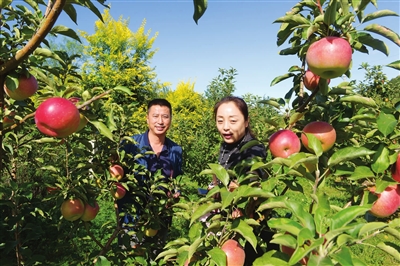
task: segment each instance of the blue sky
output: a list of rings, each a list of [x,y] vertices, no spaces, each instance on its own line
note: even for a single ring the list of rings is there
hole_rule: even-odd
[[[291,86],[291,80],[287,80],[270,88],[271,81],[277,76],[287,73],[290,66],[301,64],[296,56],[282,56],[278,55],[279,50],[287,48],[287,44],[279,47],[276,44],[276,35],[280,25],[272,22],[282,16],[294,6],[298,1],[273,0],[261,0],[257,1],[245,0],[236,1],[208,0],[208,9],[197,25],[192,18],[193,12],[193,0],[111,0],[110,14],[117,20],[120,16],[130,20],[129,27],[135,32],[146,18],[146,30],[150,29],[152,33],[159,32],[153,47],[158,49],[151,63],[154,67],[159,80],[165,82],[170,82],[173,90],[180,81],[188,81],[195,82],[195,91],[202,93],[213,79],[219,74],[218,69],[223,68],[228,69],[232,67],[237,70],[235,95],[240,96],[249,93],[260,96],[276,98],[284,96]],[[357,69],[363,62],[367,62],[371,65],[384,65],[400,59],[399,47],[386,40],[390,50],[389,58],[380,52],[371,50],[369,55],[356,52],[353,57],[352,79],[360,80],[364,79],[364,72]],[[95,15],[84,9],[78,8],[78,25],[74,24],[65,14],[61,16],[57,24],[85,31],[90,34],[94,32],[94,22],[98,19]],[[400,17],[386,17],[372,22],[387,26],[398,33],[400,32]],[[378,0],[378,10],[387,9],[400,13],[400,0]],[[384,73],[390,78],[395,78],[400,72],[384,66]],[[331,81],[331,87],[341,82],[343,78],[338,78]],[[374,12],[370,8],[367,13]],[[375,38],[380,36],[372,34]]]

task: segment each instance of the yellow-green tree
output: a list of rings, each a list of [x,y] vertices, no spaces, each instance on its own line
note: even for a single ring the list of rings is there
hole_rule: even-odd
[[[134,128],[138,128],[134,119],[134,113],[138,112],[141,106],[145,106],[148,101],[156,96],[161,89],[167,85],[158,82],[154,68],[150,67],[150,62],[156,52],[152,47],[158,33],[151,35],[151,30],[145,30],[146,21],[144,20],[136,32],[132,32],[129,27],[129,19],[123,19],[121,16],[118,21],[114,20],[106,9],[103,18],[104,24],[101,20],[95,21],[95,32],[91,35],[85,32],[80,33],[88,42],[84,49],[84,53],[88,58],[82,67],[82,75],[84,86],[91,89],[92,91],[113,89],[118,86],[123,86],[129,89],[133,93],[129,96],[116,90],[112,92],[116,94],[101,103],[103,107],[102,111],[107,118],[107,124],[110,129],[128,128],[129,132],[120,132],[121,135],[131,134],[135,133]],[[123,112],[126,119],[122,121],[111,121],[113,112]]]
[[[218,134],[215,128],[213,120],[212,107],[206,101],[202,95],[194,91],[195,83],[181,81],[177,86],[175,91],[169,91],[165,93],[165,98],[171,103],[173,111],[173,125],[169,133],[169,137],[182,146],[184,153],[184,169],[185,173],[200,184],[203,183],[199,174],[206,164],[214,161],[218,150]]]

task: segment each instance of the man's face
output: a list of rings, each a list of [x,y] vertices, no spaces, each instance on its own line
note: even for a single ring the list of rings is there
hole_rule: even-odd
[[[149,129],[153,134],[158,135],[165,135],[170,126],[171,122],[171,120],[170,109],[166,106],[154,105],[150,107],[150,108],[147,115],[147,122]]]

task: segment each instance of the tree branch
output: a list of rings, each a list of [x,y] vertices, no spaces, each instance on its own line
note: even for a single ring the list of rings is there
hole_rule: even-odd
[[[4,62],[4,64],[0,65],[0,75],[5,75],[10,71],[14,69],[34,51],[40,44],[42,42],[53,27],[55,23],[62,11],[65,4],[67,0],[56,0],[50,11],[48,12],[48,16],[43,24],[32,38],[15,56],[10,58],[8,61]]]

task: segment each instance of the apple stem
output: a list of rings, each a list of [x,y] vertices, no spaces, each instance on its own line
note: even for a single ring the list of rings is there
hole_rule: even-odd
[[[320,11],[321,15],[325,14],[324,13],[323,9],[321,5],[320,0],[317,0],[317,5]]]

